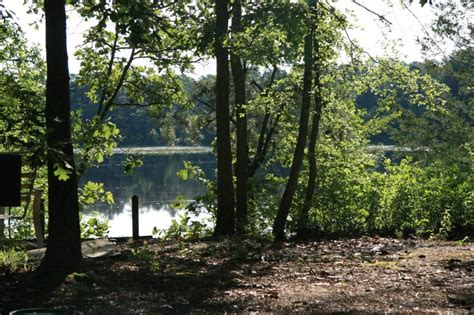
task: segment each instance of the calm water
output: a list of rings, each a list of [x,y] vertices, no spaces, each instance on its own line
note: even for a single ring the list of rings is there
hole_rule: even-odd
[[[216,163],[213,154],[204,152],[200,153],[161,152],[155,155],[148,152],[140,158],[145,162],[143,166],[135,169],[132,175],[126,175],[124,171],[123,162],[126,156],[122,154],[115,154],[99,167],[87,171],[81,179],[81,184],[89,181],[104,182],[106,190],[113,192],[115,201],[113,205],[103,204],[96,204],[91,206],[82,213],[86,216],[93,211],[97,211],[110,221],[109,237],[132,236],[131,209],[131,197],[136,194],[139,198],[140,216],[139,224],[140,228],[140,235],[151,235],[153,228],[163,229],[169,227],[172,219],[178,217],[178,211],[170,207],[170,203],[180,194],[187,200],[191,200],[196,196],[204,192],[203,187],[197,182],[193,180],[184,181],[177,177],[176,173],[184,168],[184,161],[189,161],[202,168],[209,177],[213,177]]]

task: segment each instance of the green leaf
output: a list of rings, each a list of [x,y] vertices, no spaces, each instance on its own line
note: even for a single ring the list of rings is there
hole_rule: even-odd
[[[178,170],[177,175],[181,180],[186,181],[188,178],[188,173],[187,169],[183,169],[179,171]]]
[[[106,200],[108,204],[114,204],[114,200],[113,195],[111,192],[106,192],[105,195]]]
[[[71,171],[64,168],[59,164],[57,162],[54,166],[55,169],[54,174],[54,175],[58,177],[59,180],[63,181],[67,181],[72,173]]]

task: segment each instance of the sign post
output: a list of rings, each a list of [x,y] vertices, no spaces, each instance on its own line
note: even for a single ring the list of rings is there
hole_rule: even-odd
[[[3,207],[21,206],[21,156],[18,154],[2,153],[0,156],[0,215],[4,215],[5,211]],[[0,240],[4,238],[4,219],[0,219]]]
[[[7,153],[3,154],[0,154],[0,207],[12,207],[21,205],[21,156],[18,154],[14,154]]]

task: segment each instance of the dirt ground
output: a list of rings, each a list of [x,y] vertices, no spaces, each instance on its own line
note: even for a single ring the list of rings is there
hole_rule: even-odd
[[[119,254],[113,257],[84,259],[82,272],[70,275],[58,286],[47,289],[31,283],[33,273],[28,271],[0,274],[0,314],[5,314],[14,309],[30,307],[50,307],[75,309],[87,314],[152,314],[215,313],[307,313],[324,314],[345,313],[358,314],[389,313],[474,314],[474,243],[467,243],[379,238],[344,239],[346,240],[291,242],[276,245],[267,241],[228,239],[217,242],[213,240],[181,241],[158,241],[118,243]]]

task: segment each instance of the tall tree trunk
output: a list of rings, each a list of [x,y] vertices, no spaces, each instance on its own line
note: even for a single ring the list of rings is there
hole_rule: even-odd
[[[4,220],[0,220],[0,245],[1,245],[5,237],[5,225]],[[0,207],[0,215],[5,214],[5,209],[4,207]]]
[[[310,114],[311,100],[312,77],[313,59],[313,39],[314,27],[312,23],[311,24],[309,34],[306,35],[304,39],[304,63],[303,86],[302,101],[298,133],[296,146],[294,152],[290,173],[287,184],[285,188],[273,226],[273,235],[276,240],[281,240],[285,238],[285,228],[288,215],[297,187],[299,175],[304,156],[304,152],[308,131],[308,123]]]
[[[42,261],[39,270],[50,273],[51,272],[63,274],[78,270],[81,259],[81,251],[77,183],[70,129],[70,99],[68,61],[66,42],[66,23],[65,0],[45,0],[44,4],[46,24],[46,48],[47,70],[46,101],[45,115],[46,119],[48,152],[47,157],[48,175],[49,233],[48,244],[45,256]],[[53,173],[58,166],[71,170],[68,180],[62,180]]]
[[[229,84],[230,80],[229,61],[229,54],[228,49],[224,43],[228,33],[229,8],[229,0],[215,0],[216,17],[215,32],[215,52],[217,69],[216,72],[216,118],[217,140],[217,195],[218,202],[214,234],[219,235],[229,235],[234,233],[235,226],[235,217],[234,210],[235,204],[233,183],[232,160],[230,129],[229,96]]]
[[[236,217],[237,221],[236,228],[238,234],[245,234],[245,229],[247,221],[248,205],[248,162],[249,158],[248,151],[247,128],[247,120],[246,111],[244,106],[246,102],[246,74],[241,59],[235,51],[231,52],[231,65],[234,84],[235,101],[236,109],[236,125],[237,143],[236,166],[235,174],[236,176]],[[241,4],[240,0],[234,0],[233,4],[232,29],[232,33],[237,33],[242,31],[241,18]]]
[[[298,227],[297,231],[298,237],[303,237],[307,235],[307,224],[309,211],[311,207],[316,185],[317,172],[316,155],[316,147],[323,104],[323,101],[321,91],[322,87],[321,82],[321,69],[319,60],[315,62],[315,80],[314,84],[315,88],[314,103],[314,107],[312,119],[312,124],[308,147],[308,154],[309,174],[305,194],[305,199],[298,218]],[[314,58],[320,58],[318,41],[314,41]]]

